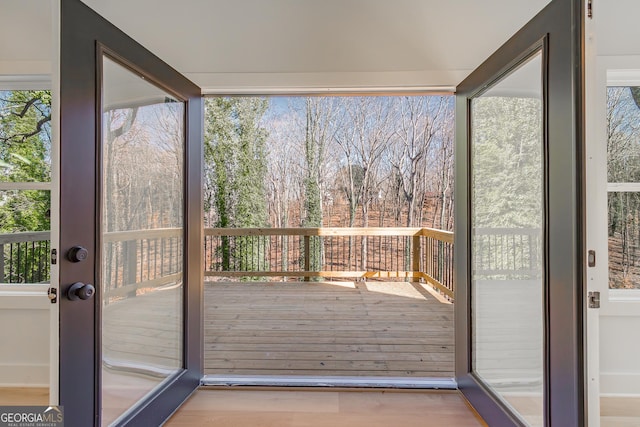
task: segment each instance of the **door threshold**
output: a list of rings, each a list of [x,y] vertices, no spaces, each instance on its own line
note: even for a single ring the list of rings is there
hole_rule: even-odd
[[[271,387],[316,387],[339,388],[379,388],[406,389],[424,389],[457,390],[457,382],[452,378],[422,377],[413,378],[399,377],[359,377],[337,376],[260,376],[238,375],[234,376],[222,375],[205,375],[201,381],[201,386],[248,386]]]

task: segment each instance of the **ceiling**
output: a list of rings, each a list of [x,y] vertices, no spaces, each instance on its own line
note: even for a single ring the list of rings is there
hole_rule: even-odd
[[[543,0],[200,0],[82,0],[87,4],[178,70],[209,92],[254,92],[274,90],[296,90],[302,88],[451,88],[457,84],[550,1]],[[46,32],[50,1],[38,0],[4,0],[0,8],[0,64],[13,56],[21,61],[37,61],[47,56]],[[17,41],[31,46],[11,47]],[[17,34],[28,36],[23,41]]]
[[[49,74],[51,70],[50,62],[53,49],[52,34],[52,24],[51,1],[35,0],[1,0],[0,5],[0,82],[3,75],[40,74]]]

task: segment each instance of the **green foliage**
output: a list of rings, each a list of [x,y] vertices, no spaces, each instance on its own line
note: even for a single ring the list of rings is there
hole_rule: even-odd
[[[9,91],[0,93],[0,179],[4,181],[21,182],[29,181],[36,182],[50,182],[50,119],[51,99],[49,91]]]
[[[322,227],[322,215],[321,194],[320,187],[316,179],[312,177],[306,177],[304,181],[304,209],[305,215],[302,222],[302,227]]]
[[[0,91],[0,181],[11,182],[49,182],[51,173],[50,162],[50,152],[51,144],[50,131],[51,97],[49,91]],[[12,232],[49,230],[50,194],[43,191],[16,191],[12,192],[0,193],[0,232]]]
[[[488,96],[473,99],[471,128],[472,132],[472,227],[478,231],[473,240],[476,267],[480,268],[490,247],[490,258],[494,265],[528,266],[532,269],[539,269],[542,250],[539,239],[543,225],[544,197],[542,185],[544,179],[542,105],[538,98]],[[512,240],[500,238],[500,232],[491,231],[496,228],[521,229],[524,235]],[[499,275],[490,278],[501,279],[514,276]]]
[[[636,106],[640,109],[640,87],[635,86],[629,88],[634,102]]]
[[[322,227],[322,213],[320,188],[316,180],[312,177],[306,177],[304,181],[304,209],[305,215],[302,224],[303,227]],[[311,237],[309,241],[309,263],[308,267],[308,271],[320,271],[322,264],[322,247],[320,237]],[[306,249],[303,243],[301,244],[302,258]]]
[[[541,102],[537,98],[487,97],[474,99],[472,126],[473,137],[472,156],[472,186],[474,211],[473,215],[474,227],[483,228],[541,228],[543,195],[542,191],[543,175],[543,154]]]
[[[267,133],[260,121],[268,106],[268,101],[263,98],[220,98],[206,99],[205,156],[205,210],[213,214],[209,226],[224,228],[228,227],[247,228],[268,226],[265,178],[267,169],[266,146]],[[222,269],[229,269],[232,264],[240,271],[255,271],[264,269],[266,244],[256,245],[244,238],[235,238],[235,244],[228,238],[223,240],[220,250],[222,257]]]
[[[41,191],[24,190],[12,192],[4,196],[0,204],[0,234],[4,233],[8,233],[32,231],[47,231],[50,227],[49,213],[50,205],[50,199],[49,192]]]

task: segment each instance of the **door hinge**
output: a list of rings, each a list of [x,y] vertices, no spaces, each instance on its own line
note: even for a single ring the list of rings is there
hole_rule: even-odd
[[[595,267],[596,265],[596,254],[595,250],[589,250],[588,253],[588,267]]]
[[[593,0],[588,0],[587,3],[587,16],[589,19],[593,19],[593,3],[592,5]]]
[[[598,291],[591,291],[589,292],[588,293],[588,304],[589,308],[600,308],[600,292]]]
[[[51,264],[53,265],[57,264],[57,251],[56,249],[52,249],[51,252]]]
[[[49,287],[47,293],[50,300],[51,304],[55,304],[57,301],[57,288],[53,287]]]

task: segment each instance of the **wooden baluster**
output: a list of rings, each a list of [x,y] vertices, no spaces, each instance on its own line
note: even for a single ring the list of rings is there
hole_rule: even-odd
[[[411,257],[412,255],[412,277],[414,282],[419,276],[418,272],[420,271],[420,264],[421,252],[420,243],[421,237],[418,235],[414,235],[412,238]]]

